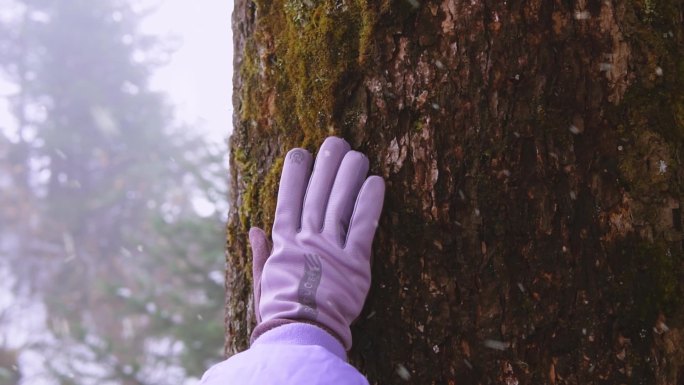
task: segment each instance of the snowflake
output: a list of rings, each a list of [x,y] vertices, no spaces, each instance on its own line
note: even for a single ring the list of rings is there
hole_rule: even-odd
[[[664,174],[667,170],[667,165],[664,160],[660,160],[659,163],[659,174]]]

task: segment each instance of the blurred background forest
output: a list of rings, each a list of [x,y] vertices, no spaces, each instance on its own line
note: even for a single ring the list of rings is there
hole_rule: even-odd
[[[209,365],[221,360],[223,343],[224,254],[224,218],[226,214],[226,143],[208,140],[206,133],[179,117],[172,97],[151,85],[156,72],[164,68],[182,42],[144,32],[141,26],[159,4],[117,0],[0,0],[0,384],[194,384]],[[222,15],[226,34],[215,49],[229,47],[230,14]],[[185,2],[188,7],[202,7],[201,3]],[[230,98],[218,102],[230,109]],[[225,122],[224,133],[229,134],[229,122]],[[230,84],[216,84],[229,90]]]

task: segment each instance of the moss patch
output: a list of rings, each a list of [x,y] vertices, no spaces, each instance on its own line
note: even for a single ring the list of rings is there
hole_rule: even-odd
[[[625,98],[624,104],[631,107],[625,112],[630,118],[635,117],[645,118],[650,128],[660,133],[671,142],[680,143],[684,138],[684,58],[681,53],[679,32],[681,28],[679,18],[681,4],[675,1],[665,0],[635,0],[635,19],[628,24],[635,27],[625,32],[633,51],[633,56],[643,58],[643,62],[633,64],[635,79]]]
[[[653,343],[661,338],[655,334],[664,332],[657,329],[659,320],[667,320],[670,327],[680,328],[683,287],[681,281],[683,256],[681,251],[669,248],[665,242],[649,243],[633,236],[618,242],[611,256],[611,267],[614,273],[614,280],[610,281],[609,299],[612,304],[607,312],[616,322],[611,324],[613,338],[618,341],[630,341],[631,347],[627,347],[627,354],[625,360],[632,369],[632,376],[636,379],[653,379],[655,375],[650,359],[653,352]],[[674,350],[669,350],[668,354],[674,354]],[[677,360],[673,355],[672,360]]]
[[[619,154],[619,169],[627,191],[638,196],[654,196],[666,191],[676,197],[684,192],[678,183],[672,183],[674,175],[678,175],[680,166],[673,156],[679,152],[684,141],[684,57],[679,46],[681,39],[678,35],[680,28],[678,19],[680,3],[668,0],[633,0],[635,13],[626,15],[630,27],[624,31],[631,47],[633,59],[629,66],[633,72],[632,83],[625,95],[621,104],[607,113],[611,121],[617,124],[622,141],[618,144],[625,150]]]
[[[635,237],[618,242],[611,258],[611,267],[614,273],[613,293],[620,321],[626,329],[636,333],[643,328],[650,330],[660,312],[669,316],[681,307],[683,290],[681,281],[683,256],[681,251],[671,249],[664,242],[650,243]]]
[[[313,152],[327,135],[340,135],[349,124],[344,120],[360,114],[346,101],[360,84],[360,75],[372,42],[372,37],[378,16],[364,0],[317,2],[306,0],[260,0],[255,2],[257,17],[254,32],[245,42],[242,61],[239,70],[242,85],[239,90],[240,108],[238,112],[240,130],[232,144],[234,168],[239,176],[238,189],[242,190],[238,204],[240,231],[245,231],[251,225],[261,225],[268,229],[272,223],[277,195],[277,187],[282,166],[282,158],[287,150],[300,145]],[[273,148],[269,138],[278,138],[277,148]]]
[[[315,2],[307,0],[276,0],[257,2],[258,12],[261,16],[254,36],[259,42],[258,47],[269,47],[261,52],[246,52],[245,66],[250,67],[245,70],[244,74],[272,80],[275,89],[253,89],[249,80],[242,92],[246,106],[243,118],[263,122],[263,117],[267,115],[270,120],[267,125],[278,132],[299,132],[293,138],[295,143],[310,146],[317,146],[322,138],[339,130],[339,126],[334,117],[340,114],[335,110],[339,99],[345,97],[345,91],[356,86],[355,74],[359,71],[369,47],[376,16],[363,0],[322,2]],[[260,106],[255,111],[250,106]]]

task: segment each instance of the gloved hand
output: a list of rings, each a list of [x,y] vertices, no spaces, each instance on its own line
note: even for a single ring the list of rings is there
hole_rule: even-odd
[[[274,224],[272,230],[273,245],[272,252],[265,234],[261,229],[252,228],[249,235],[253,253],[254,290],[257,325],[252,335],[252,341],[274,327],[293,322],[305,322],[318,325],[338,338],[348,351],[352,344],[350,325],[360,314],[370,286],[370,261],[371,247],[384,199],[384,180],[377,176],[366,177],[368,170],[368,160],[362,153],[351,151],[348,142],[336,137],[328,137],[320,147],[314,167],[311,173],[312,156],[308,151],[298,148],[290,150],[286,156],[280,181]]]

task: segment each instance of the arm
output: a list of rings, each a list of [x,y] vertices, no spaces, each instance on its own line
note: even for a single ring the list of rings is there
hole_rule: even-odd
[[[254,288],[257,325],[252,334],[252,345],[249,349],[210,369],[203,378],[203,383],[208,385],[236,383],[285,384],[305,383],[368,384],[364,377],[346,362],[346,350],[351,348],[352,338],[349,326],[360,313],[370,286],[370,262],[371,246],[384,200],[384,181],[378,176],[367,177],[368,159],[361,153],[350,150],[349,144],[340,138],[330,137],[321,145],[312,171],[313,156],[304,149],[292,149],[286,156],[280,182],[275,219],[272,231],[273,243],[272,250],[264,231],[254,228],[249,232],[253,255]]]

